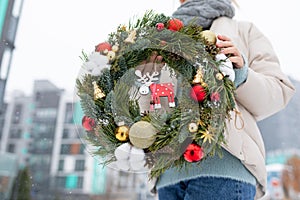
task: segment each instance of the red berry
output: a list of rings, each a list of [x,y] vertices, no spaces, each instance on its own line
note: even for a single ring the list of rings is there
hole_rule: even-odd
[[[158,31],[162,31],[164,28],[164,23],[158,23],[156,24],[156,28]]]
[[[213,92],[210,96],[211,101],[213,101],[218,102],[220,99],[220,94],[217,92]]]
[[[190,93],[191,98],[196,101],[201,102],[205,99],[206,95],[206,92],[204,88],[200,85],[196,85],[192,87]]]

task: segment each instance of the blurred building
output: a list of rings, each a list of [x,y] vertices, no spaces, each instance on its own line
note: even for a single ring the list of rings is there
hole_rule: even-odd
[[[15,154],[0,152],[0,198],[2,200],[10,199],[11,194],[12,192],[13,184],[18,172],[18,160],[16,155]]]
[[[90,153],[92,147],[87,144],[84,139],[84,131],[81,125],[83,114],[79,102],[74,101],[73,97],[47,80],[36,80],[34,84],[32,96],[26,96],[21,93],[14,93],[14,97],[10,98],[12,102],[7,102],[4,116],[0,122],[4,125],[0,129],[0,152],[7,152],[18,157],[18,166],[22,168],[28,165],[32,180],[32,195],[33,199],[52,200],[54,196],[58,199],[96,199],[101,199],[146,200],[154,199],[149,193],[146,186],[147,178],[146,174],[139,174],[122,172],[109,167],[103,167],[98,159],[93,157]]]
[[[3,152],[13,153],[13,154],[17,155],[19,164],[21,167],[25,166],[29,163],[28,149],[31,144],[30,131],[31,127],[30,123],[31,109],[30,111],[31,105],[31,97],[26,97],[21,93],[16,93],[13,99],[12,97],[12,103],[6,104],[5,109],[6,113],[3,113],[3,126],[2,130],[2,134],[0,146],[0,151]]]
[[[23,3],[23,0],[0,0],[0,56],[0,116],[3,105],[3,102],[6,83],[8,78],[11,62],[13,54],[15,38],[17,30],[19,18],[20,16]]]
[[[59,111],[60,101],[64,91],[58,88],[50,82],[46,80],[39,80],[34,82],[33,92],[31,104],[25,104],[30,106],[32,108],[30,117],[26,119],[31,126],[30,137],[32,141],[29,149],[30,159],[29,164],[33,180],[34,187],[33,188],[33,196],[39,197],[43,197],[45,199],[49,199],[44,195],[49,194],[50,196],[49,191],[51,180],[50,171],[52,160],[52,156],[56,133],[57,117],[59,115]]]
[[[5,102],[2,107],[2,114],[0,114],[0,142],[3,134],[4,129],[3,129],[5,122],[5,116],[7,105]],[[0,144],[0,149],[1,147],[1,142]]]

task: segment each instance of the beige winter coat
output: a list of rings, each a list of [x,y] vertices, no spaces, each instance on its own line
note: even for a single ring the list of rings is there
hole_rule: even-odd
[[[235,113],[232,113],[232,120],[228,122],[226,134],[227,144],[223,146],[226,149],[242,161],[242,162],[257,179],[257,189],[256,200],[265,194],[266,188],[266,181],[267,175],[265,165],[265,150],[262,137],[256,122],[265,118],[279,111],[285,107],[295,92],[295,89],[285,74],[281,71],[279,62],[271,45],[267,38],[251,23],[247,22],[239,22],[225,17],[221,17],[213,22],[211,30],[218,34],[225,35],[229,37],[240,51],[248,60],[249,67],[247,81],[239,86],[236,92],[237,109],[241,112],[241,117],[235,115]],[[244,127],[239,130],[239,126],[241,126],[244,121]],[[240,120],[235,122],[235,117]]]

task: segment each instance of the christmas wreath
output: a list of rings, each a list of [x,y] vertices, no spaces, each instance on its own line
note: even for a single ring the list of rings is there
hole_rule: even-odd
[[[89,55],[83,51],[81,57],[83,61],[82,71],[76,82],[77,91],[84,114],[82,124],[85,130],[84,140],[94,147],[93,155],[99,155],[105,165],[112,164],[123,170],[132,171],[149,170],[152,177],[157,177],[167,169],[171,167],[181,167],[193,162],[198,162],[220,151],[221,144],[225,142],[224,135],[225,121],[230,118],[229,112],[235,108],[234,92],[235,88],[233,83],[234,75],[231,64],[225,55],[222,55],[216,45],[216,35],[193,23],[184,26],[180,20],[149,11],[140,18],[130,21],[128,25],[119,25],[116,32],[111,33],[106,41],[96,45],[94,50]],[[144,73],[137,67],[155,53],[162,57],[165,64],[162,70]],[[148,94],[149,100],[147,104],[149,109],[142,110],[140,100]],[[160,76],[167,71],[170,79],[177,82],[160,82]],[[167,104],[162,105],[163,98]]]

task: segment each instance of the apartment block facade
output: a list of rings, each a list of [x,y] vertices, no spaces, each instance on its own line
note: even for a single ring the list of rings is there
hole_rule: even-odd
[[[34,84],[32,95],[26,96],[21,93],[16,93],[9,103],[7,102],[4,118],[0,119],[3,127],[0,131],[1,135],[0,140],[0,152],[6,152],[16,155],[20,169],[28,165],[30,171],[32,183],[32,198],[45,200],[54,198],[61,199],[115,199],[142,200],[155,199],[149,193],[146,186],[147,178],[146,174],[141,174],[129,173],[117,170],[112,167],[103,167],[99,159],[91,154],[91,147],[84,139],[85,132],[81,125],[81,121],[83,114],[79,102],[70,95],[47,80],[36,80]]]

